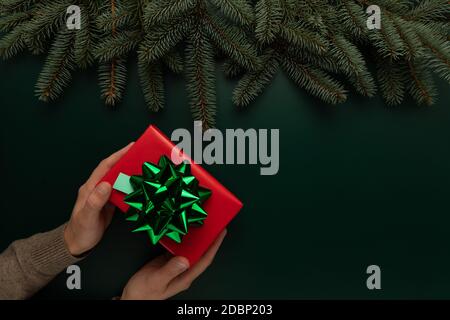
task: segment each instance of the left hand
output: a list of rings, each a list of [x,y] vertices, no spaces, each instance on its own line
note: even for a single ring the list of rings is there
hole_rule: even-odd
[[[70,219],[64,231],[64,238],[69,251],[74,256],[80,256],[95,247],[101,239],[113,216],[115,207],[111,204],[107,203],[110,197],[112,189],[111,185],[106,182],[98,183],[104,176],[129,149],[133,143],[132,143],[103,160],[93,172],[90,177],[84,185],[80,187],[77,199]]]

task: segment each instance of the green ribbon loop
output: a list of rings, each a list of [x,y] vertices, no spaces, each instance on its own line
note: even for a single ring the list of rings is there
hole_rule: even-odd
[[[166,236],[180,244],[183,236],[187,234],[190,225],[202,225],[207,216],[207,212],[202,207],[203,203],[212,195],[210,190],[199,186],[199,182],[196,177],[190,174],[190,165],[182,162],[179,166],[174,165],[168,157],[161,156],[157,165],[145,161],[142,166],[142,175],[128,176],[122,173],[117,178],[113,188],[126,194],[124,201],[131,207],[127,212],[127,220],[141,225],[132,232],[147,232],[153,244],[158,243],[162,237]]]

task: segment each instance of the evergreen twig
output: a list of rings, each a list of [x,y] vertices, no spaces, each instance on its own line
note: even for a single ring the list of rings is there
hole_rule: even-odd
[[[168,69],[186,78],[192,112],[195,119],[203,121],[205,128],[214,126],[216,110],[215,83],[215,55],[227,57],[223,70],[229,78],[240,78],[231,98],[236,106],[247,106],[268,86],[277,72],[282,71],[300,88],[328,103],[335,104],[345,101],[348,93],[344,86],[348,81],[362,96],[373,97],[378,89],[388,104],[399,105],[408,94],[419,103],[431,105],[437,97],[434,81],[434,74],[450,83],[450,7],[446,0],[212,0],[1,0],[0,4],[0,58],[8,59],[26,50],[34,54],[49,52],[36,85],[36,93],[41,100],[48,101],[57,98],[68,84],[75,69],[98,65],[101,94],[106,104],[115,106],[122,99],[125,88],[128,57],[133,57],[136,52],[140,80],[145,100],[150,110],[157,111],[164,107],[164,71]],[[67,7],[72,4],[80,5],[82,30],[67,30],[65,23]],[[367,23],[366,7],[373,4],[380,5],[382,16],[380,30],[368,30]],[[375,58],[375,79],[368,67],[371,57]],[[366,51],[372,53],[370,57],[363,55]]]

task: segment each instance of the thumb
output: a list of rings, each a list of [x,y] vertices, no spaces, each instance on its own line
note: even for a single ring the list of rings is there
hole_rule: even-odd
[[[83,209],[83,213],[87,215],[87,216],[98,215],[102,209],[108,201],[111,194],[112,188],[110,184],[106,182],[102,182],[96,186],[87,199],[85,205]]]
[[[186,258],[182,257],[173,257],[173,258],[169,260],[166,264],[162,266],[160,270],[158,270],[158,279],[166,285],[172,280],[185,271],[189,268],[189,262]]]

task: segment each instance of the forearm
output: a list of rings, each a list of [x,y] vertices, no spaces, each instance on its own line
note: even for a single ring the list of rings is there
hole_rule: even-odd
[[[72,256],[68,250],[64,240],[64,230],[65,224],[51,231],[37,234],[29,238],[16,241],[11,244],[0,256],[0,299],[25,299],[30,297],[47,284],[58,274],[70,265],[80,260]]]

